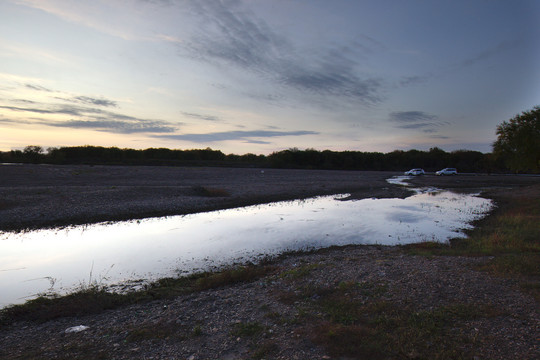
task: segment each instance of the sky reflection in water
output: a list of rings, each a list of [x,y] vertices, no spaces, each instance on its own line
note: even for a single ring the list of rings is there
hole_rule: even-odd
[[[278,254],[283,251],[351,244],[371,244],[392,245],[426,241],[446,241],[451,238],[465,236],[459,231],[470,227],[469,222],[484,216],[492,207],[492,201],[470,195],[425,191],[405,199],[385,199],[337,200],[345,196],[324,196],[301,201],[290,201],[196,214],[58,229],[34,231],[20,234],[0,233],[0,306],[22,302],[38,293],[53,291],[63,293],[88,283],[112,284],[139,279],[154,280],[158,278],[209,269],[238,261],[255,260],[261,256]]]

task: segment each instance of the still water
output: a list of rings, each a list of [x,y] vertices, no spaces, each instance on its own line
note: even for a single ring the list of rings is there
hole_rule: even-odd
[[[150,280],[211,269],[236,262],[255,261],[263,256],[280,254],[285,251],[320,248],[334,245],[363,244],[397,245],[425,241],[447,242],[450,238],[465,236],[461,231],[470,227],[469,223],[486,215],[492,207],[491,201],[472,195],[456,194],[445,191],[425,190],[405,199],[379,199],[343,200],[347,195],[322,196],[305,200],[289,201],[188,215],[71,227],[63,229],[41,230],[22,233],[0,233],[0,307],[23,302],[41,293],[54,292],[61,294],[89,284],[111,285],[128,283],[138,280]]]

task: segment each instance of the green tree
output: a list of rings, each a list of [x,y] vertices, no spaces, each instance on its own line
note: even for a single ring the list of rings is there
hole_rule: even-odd
[[[510,169],[516,172],[540,172],[540,106],[535,106],[532,110],[523,112],[508,121],[503,121],[497,128],[496,133],[498,137],[493,146],[493,151],[496,156],[501,158]]]

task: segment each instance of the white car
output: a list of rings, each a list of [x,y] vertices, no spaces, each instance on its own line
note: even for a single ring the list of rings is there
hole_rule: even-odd
[[[446,168],[436,172],[436,175],[455,175],[457,174],[457,170],[454,168]]]
[[[406,175],[410,175],[414,176],[423,175],[425,174],[424,170],[420,168],[416,168],[405,172],[404,174]]]

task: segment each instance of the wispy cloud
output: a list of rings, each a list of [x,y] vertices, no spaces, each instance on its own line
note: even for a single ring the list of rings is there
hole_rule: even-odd
[[[34,119],[28,123],[40,124],[49,126],[82,129],[80,128],[94,129],[116,133],[171,133],[177,130],[177,126],[164,121],[143,119],[97,108],[67,105],[45,105],[33,102],[31,106],[26,107],[18,106],[0,106],[0,109],[4,109],[19,112],[26,112],[44,115],[67,115],[78,119],[65,120],[57,120],[51,121],[43,119]]]
[[[56,112],[46,109],[27,107],[5,106],[0,106],[0,109],[4,109],[14,111],[25,112],[29,112],[43,114],[49,114],[54,113]]]
[[[141,121],[141,120],[133,122],[118,120],[113,120],[103,119],[101,120],[73,120],[61,122],[47,123],[50,126],[80,129],[92,129],[109,132],[126,134],[137,133],[170,133],[175,131],[175,128],[158,121],[147,121],[149,120]]]
[[[437,119],[436,115],[429,114],[422,111],[399,111],[390,113],[389,117],[391,121],[399,123],[415,123],[421,121],[432,121]]]
[[[209,115],[195,114],[197,113],[182,112],[182,113],[184,116],[200,120],[215,122],[220,122],[221,120],[220,118],[215,116]]]
[[[399,85],[403,87],[409,86],[412,85],[421,84],[427,82],[433,75],[429,74],[431,75],[423,75],[403,76],[399,81]]]
[[[97,98],[86,96],[75,96],[71,98],[59,98],[59,99],[67,101],[76,103],[80,103],[90,105],[94,105],[106,107],[117,107],[117,102],[115,101],[110,100],[102,98]]]
[[[491,58],[503,52],[509,51],[518,46],[519,44],[519,40],[515,40],[511,41],[503,41],[491,47],[485,49],[474,55],[463,60],[457,64],[458,67],[462,67],[471,66]]]
[[[52,92],[53,91],[40,85],[30,84],[25,84],[25,88],[26,87],[33,90],[40,91],[48,92]]]
[[[301,51],[288,40],[274,31],[262,20],[240,6],[238,1],[206,1],[192,3],[192,8],[201,20],[201,29],[181,46],[190,56],[210,63],[227,64],[246,70],[279,84],[304,92],[321,95],[352,98],[364,104],[372,104],[381,101],[382,80],[376,78],[361,76],[356,69],[359,65],[358,60],[358,51],[368,51],[357,45],[334,47],[321,50],[316,54]],[[364,47],[370,47],[374,40],[369,39]]]
[[[421,111],[399,111],[397,112],[393,112],[389,114],[389,120],[394,123],[396,123],[395,127],[399,129],[420,130],[427,134],[435,134],[440,127],[447,124],[447,122],[438,120],[438,116]],[[441,135],[431,135],[432,138],[436,137]]]
[[[177,140],[181,140],[199,143],[217,142],[221,141],[236,140],[242,140],[253,143],[268,143],[259,139],[262,138],[268,138],[288,136],[295,136],[316,135],[320,133],[313,131],[279,131],[256,130],[252,131],[236,131],[218,132],[208,133],[190,134],[168,135],[156,135],[155,137]]]

